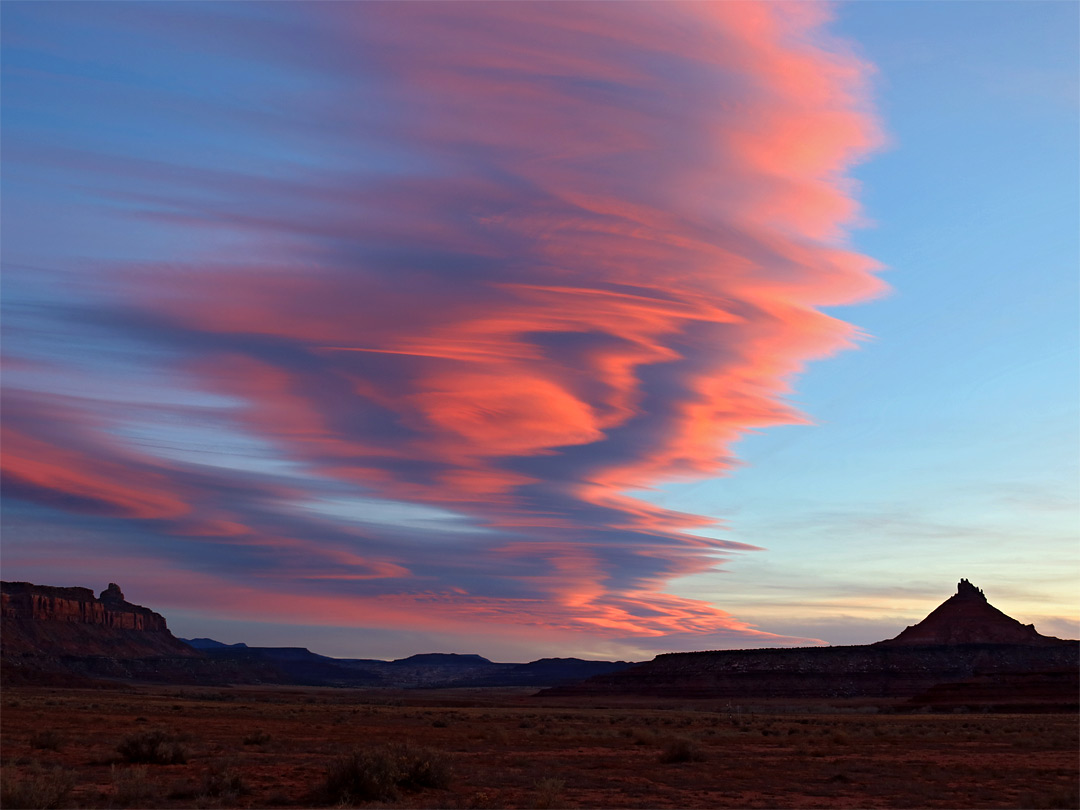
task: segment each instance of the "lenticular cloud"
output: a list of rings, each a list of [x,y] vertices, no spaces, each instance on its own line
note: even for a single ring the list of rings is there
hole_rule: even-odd
[[[377,3],[256,6],[275,14],[241,19],[219,6],[140,10],[134,23],[176,49],[189,47],[294,78],[275,92],[228,107],[188,108],[195,125],[248,134],[255,148],[282,158],[256,172],[205,159],[107,154],[87,148],[49,155],[124,201],[133,225],[183,235],[157,256],[95,261],[96,298],[81,320],[153,355],[185,387],[220,404],[198,411],[219,430],[257,443],[271,463],[245,468],[162,453],[115,428],[127,419],[163,424],[165,407],[81,401],[29,382],[13,393],[6,475],[16,495],[58,509],[140,521],[167,536],[171,563],[195,571],[210,556],[268,606],[287,603],[290,614],[415,624],[470,620],[641,637],[691,632],[775,641],[709,604],[664,593],[672,578],[707,570],[741,545],[689,533],[710,519],[666,511],[624,493],[664,481],[722,474],[731,464],[733,443],[748,429],[800,420],[783,399],[806,362],[852,345],[854,329],[817,308],[860,301],[880,291],[873,261],[846,248],[843,236],[858,214],[846,170],[880,142],[863,94],[868,68],[825,34],[826,11],[819,3]],[[438,515],[425,529],[370,516],[392,503],[401,515]],[[68,441],[48,445],[61,411]]]

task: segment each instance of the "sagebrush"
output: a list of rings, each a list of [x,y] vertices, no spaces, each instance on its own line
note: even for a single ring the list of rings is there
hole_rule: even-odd
[[[340,804],[350,804],[362,801],[387,801],[397,799],[403,791],[414,791],[426,788],[446,788],[451,781],[452,771],[449,760],[444,753],[410,743],[404,742],[357,750],[331,764],[320,791],[322,800]]]
[[[125,737],[117,747],[117,751],[126,762],[142,764],[185,764],[188,757],[188,751],[179,737],[162,730],[153,730],[133,734]]]

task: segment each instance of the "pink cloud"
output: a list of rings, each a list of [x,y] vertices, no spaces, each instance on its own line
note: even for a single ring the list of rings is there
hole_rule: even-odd
[[[732,468],[737,439],[753,428],[804,421],[784,400],[806,363],[854,346],[858,331],[816,307],[858,302],[882,293],[874,262],[847,247],[843,236],[859,215],[847,169],[883,142],[866,100],[867,67],[824,32],[829,13],[819,4],[730,2],[674,4],[320,4],[298,10],[325,39],[300,44],[282,58],[310,70],[357,70],[335,78],[340,96],[305,98],[296,114],[339,140],[388,143],[414,157],[416,166],[353,175],[312,169],[298,178],[257,178],[222,171],[182,177],[156,164],[119,161],[118,171],[163,186],[127,196],[198,243],[209,228],[243,234],[250,254],[194,250],[183,259],[110,268],[122,301],[117,327],[175,350],[201,390],[241,402],[229,415],[233,427],[264,440],[305,475],[369,496],[453,509],[484,532],[455,539],[457,555],[432,589],[416,571],[424,556],[356,536],[361,553],[326,547],[301,571],[286,564],[316,540],[268,533],[249,505],[220,501],[193,526],[165,528],[178,536],[260,547],[273,562],[252,601],[296,618],[330,611],[344,622],[379,613],[386,623],[435,627],[427,609],[437,601],[442,621],[520,624],[622,637],[697,633],[782,642],[710,604],[665,593],[673,578],[707,571],[747,545],[693,535],[712,519],[664,510],[624,494],[663,481],[721,474]],[[110,503],[130,518],[173,520],[205,502],[172,472],[133,473],[121,460],[96,467],[58,449],[27,445],[12,473],[41,486]],[[305,589],[312,583],[349,583],[352,590],[319,595]],[[364,592],[368,580],[394,580],[393,588]],[[362,108],[374,98],[386,103],[377,115]],[[460,587],[473,572],[482,585]]]

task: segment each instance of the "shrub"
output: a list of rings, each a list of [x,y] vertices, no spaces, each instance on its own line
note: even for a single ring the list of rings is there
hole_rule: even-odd
[[[177,737],[161,730],[154,730],[129,735],[118,745],[116,750],[125,761],[131,763],[164,764],[186,764],[188,752]]]
[[[0,804],[7,810],[17,810],[24,808],[48,810],[64,806],[66,799],[74,786],[75,780],[72,772],[59,767],[47,769],[35,762],[26,778],[16,780],[7,774],[0,777]]]
[[[30,744],[32,748],[40,750],[47,750],[58,751],[63,743],[63,739],[59,733],[54,730],[42,730],[33,735],[30,740]]]
[[[1028,793],[1020,806],[1037,810],[1054,810],[1080,807],[1080,801],[1076,787],[1063,785],[1048,789],[1045,793]]]
[[[248,735],[243,738],[243,745],[265,745],[272,739],[271,735],[260,729]]]
[[[234,801],[238,796],[251,792],[242,776],[231,761],[221,760],[212,764],[203,776],[201,793],[206,796],[221,797],[229,801]]]
[[[703,753],[690,739],[678,738],[669,742],[660,755],[659,761],[666,764],[696,761],[702,761],[706,758]]]
[[[492,744],[500,747],[504,747],[510,743],[510,735],[502,726],[494,725],[489,728],[483,735],[483,739]]]
[[[534,782],[534,788],[536,792],[532,806],[541,810],[548,810],[559,807],[561,803],[560,798],[565,784],[564,780],[557,778],[546,778]]]
[[[150,805],[149,799],[154,798],[158,792],[157,787],[148,779],[148,770],[146,766],[136,766],[129,768],[117,768],[114,764],[110,770],[111,779],[113,786],[112,802],[116,805],[122,807],[146,807]]]
[[[348,805],[360,801],[385,801],[397,799],[401,790],[411,791],[426,788],[445,788],[450,784],[451,768],[445,754],[407,743],[395,743],[356,751],[334,762],[329,768],[321,790],[322,798],[330,802]]]

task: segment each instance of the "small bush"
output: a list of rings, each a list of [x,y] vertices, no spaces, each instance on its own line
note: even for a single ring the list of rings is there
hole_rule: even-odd
[[[35,763],[26,778],[16,780],[5,773],[0,779],[0,804],[7,810],[33,809],[48,810],[62,807],[75,784],[75,779],[72,772],[60,767],[47,769]]]
[[[431,725],[436,728],[445,728],[449,727],[449,721],[440,718],[433,721]]]
[[[145,765],[128,768],[117,768],[114,764],[111,768],[111,779],[113,787],[112,800],[114,804],[120,807],[146,807],[152,804],[149,800],[157,796],[158,790],[148,777],[148,770]]]
[[[426,788],[446,788],[451,781],[451,769],[445,754],[407,743],[397,743],[355,751],[335,762],[329,767],[321,792],[321,798],[327,801],[346,805],[361,801],[388,801],[398,798],[402,790],[411,791]]]
[[[561,795],[565,784],[564,780],[557,778],[545,778],[534,783],[535,796],[532,807],[542,810],[548,810],[562,806]]]
[[[189,778],[184,778],[180,779],[174,779],[171,783],[165,796],[171,800],[180,800],[185,802],[185,806],[195,806],[194,800],[198,797],[200,792],[198,784]]]
[[[118,745],[116,750],[125,761],[131,763],[162,764],[182,764],[187,762],[188,751],[177,737],[161,730],[154,730],[129,735]]]
[[[46,750],[59,751],[63,743],[63,739],[59,733],[54,730],[42,730],[33,735],[30,740],[30,744],[32,748],[40,750]]]
[[[506,730],[500,726],[496,725],[489,728],[483,735],[483,739],[496,746],[503,747],[507,746],[510,742],[510,736]]]
[[[271,735],[260,729],[248,735],[243,738],[243,745],[265,745],[272,739]]]
[[[231,761],[222,760],[212,764],[210,768],[203,776],[201,793],[206,796],[220,797],[233,802],[238,796],[249,793],[250,790],[242,776]]]
[[[1080,807],[1080,800],[1076,787],[1059,786],[1042,793],[1028,793],[1020,806],[1037,810],[1055,810]]]
[[[659,762],[666,764],[696,761],[704,761],[705,757],[702,751],[690,740],[683,738],[678,738],[669,742],[660,755]]]

